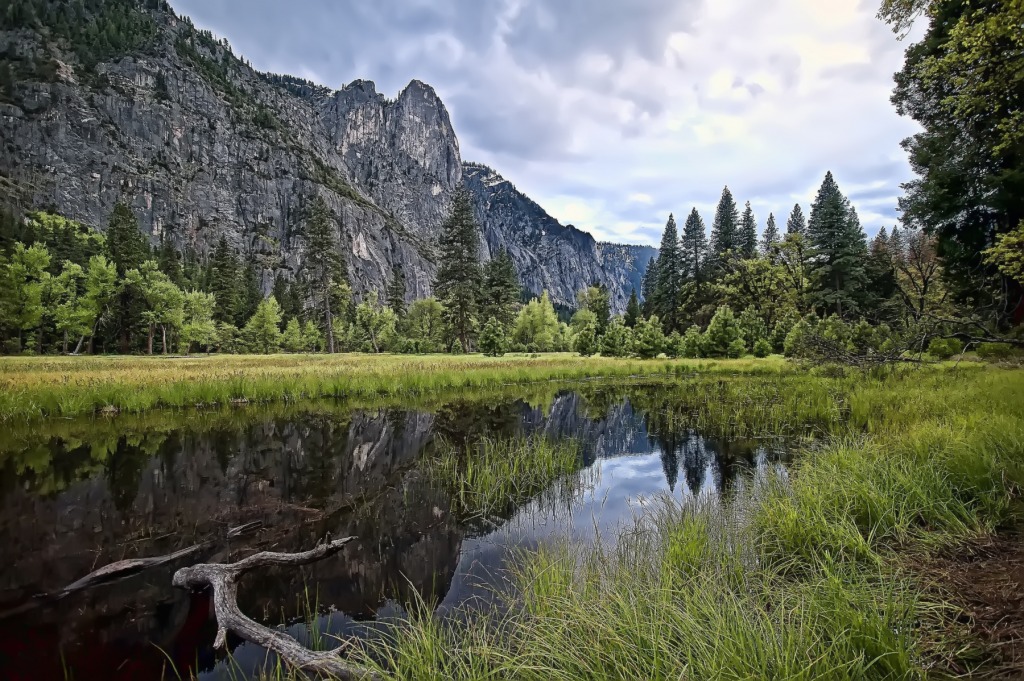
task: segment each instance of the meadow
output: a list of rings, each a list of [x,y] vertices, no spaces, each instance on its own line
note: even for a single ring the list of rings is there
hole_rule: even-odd
[[[762,360],[650,360],[580,357],[566,352],[540,355],[508,355],[499,359],[477,355],[369,355],[365,354],[156,357],[0,357],[0,423],[46,416],[69,416],[107,412],[137,412],[160,407],[211,407],[229,404],[304,400],[320,398],[365,399],[393,396],[408,398],[438,392],[553,381],[713,372],[779,373],[788,366],[781,358]]]

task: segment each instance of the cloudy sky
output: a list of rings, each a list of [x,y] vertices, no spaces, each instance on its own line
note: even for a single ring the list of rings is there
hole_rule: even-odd
[[[378,90],[393,97],[414,77],[433,85],[448,108],[466,160],[488,163],[557,218],[608,240],[656,244],[669,212],[684,217],[696,205],[708,222],[726,183],[740,202],[750,200],[761,226],[773,211],[781,225],[796,201],[807,209],[826,170],[830,168],[859,211],[867,233],[895,223],[899,183],[912,177],[899,141],[916,130],[912,122],[898,117],[889,101],[893,73],[900,68],[905,47],[875,16],[878,0],[318,0],[170,0],[175,9],[227,40],[258,69],[300,76],[336,88],[358,78],[376,81]]]

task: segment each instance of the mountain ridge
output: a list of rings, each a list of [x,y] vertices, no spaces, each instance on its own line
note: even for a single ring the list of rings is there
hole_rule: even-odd
[[[598,283],[610,288],[613,309],[621,312],[647,261],[648,247],[602,247],[590,234],[559,222],[502,177],[490,185],[480,179],[483,166],[462,160],[458,140],[443,102],[431,86],[414,78],[393,100],[377,92],[373,81],[358,79],[335,91],[296,77],[257,72],[208,31],[200,31],[160,1],[87,0],[87,23],[102,23],[113,7],[130,18],[146,38],[111,56],[107,49],[90,69],[82,47],[36,17],[0,32],[0,58],[13,65],[20,78],[0,102],[0,198],[26,208],[51,207],[73,219],[102,227],[117,200],[127,200],[151,240],[170,239],[178,249],[206,255],[223,234],[239,253],[251,255],[260,267],[265,294],[277,274],[293,275],[303,264],[303,218],[314,196],[322,196],[331,211],[356,294],[384,290],[396,265],[405,272],[409,299],[430,295],[436,266],[433,246],[457,186],[466,179],[481,226],[481,251],[485,260],[501,246],[509,249],[525,287],[535,295],[547,289],[556,303],[573,306],[578,289]],[[49,16],[65,11],[54,0],[32,0]]]

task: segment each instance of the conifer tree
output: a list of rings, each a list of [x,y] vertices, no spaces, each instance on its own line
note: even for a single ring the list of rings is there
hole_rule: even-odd
[[[635,327],[641,315],[641,311],[635,288],[631,290],[631,294],[626,309],[624,320],[624,324],[626,327],[631,329]]]
[[[340,311],[340,307],[344,303],[347,274],[336,236],[336,224],[323,198],[318,195],[313,202],[310,214],[305,226],[305,260],[303,264],[304,280],[308,287],[309,296],[314,315],[320,319],[326,335],[328,353],[336,352],[334,329],[334,318]]]
[[[669,333],[680,325],[679,315],[682,287],[682,261],[678,233],[674,216],[670,214],[664,230],[660,246],[652,295],[652,311],[662,320],[665,331]]]
[[[221,322],[236,323],[240,304],[240,266],[236,255],[223,234],[215,248],[210,264],[210,277],[208,289],[215,295],[216,305],[214,315],[215,321]]]
[[[803,235],[806,231],[806,221],[801,206],[796,203],[787,221],[787,234],[798,234]]]
[[[712,227],[711,240],[711,258],[716,263],[720,263],[728,251],[736,250],[739,244],[738,232],[740,219],[736,203],[730,190],[726,185],[723,191],[720,201],[718,205]]]
[[[775,258],[775,250],[780,241],[780,236],[773,213],[770,214],[761,240],[760,249],[762,255],[772,260]]]
[[[235,318],[236,326],[242,326],[255,312],[259,304],[263,300],[262,275],[261,270],[254,257],[250,255],[241,271],[241,279],[239,283],[239,292],[238,307]]]
[[[482,317],[496,319],[506,330],[510,329],[516,318],[520,305],[522,287],[511,256],[503,246],[494,258],[483,266]]]
[[[697,209],[693,208],[685,223],[681,240],[681,258],[684,264],[684,278],[699,283],[703,281],[708,257],[708,243],[704,222]]]
[[[611,317],[610,296],[607,287],[603,284],[589,287],[578,294],[579,309],[588,311],[594,314],[597,334],[603,334],[607,328]]]
[[[644,317],[652,314],[652,310],[655,286],[658,276],[657,270],[658,258],[654,257],[648,264],[641,282],[641,292],[643,299],[642,309]]]
[[[165,234],[161,236],[159,248],[156,255],[159,268],[170,280],[171,282],[180,287],[185,287],[185,280],[181,256],[168,236]]]
[[[124,202],[118,202],[113,209],[106,234],[107,246],[110,259],[117,268],[119,276],[123,276],[128,270],[138,269],[150,254],[148,239],[140,230],[137,219],[131,209]]]
[[[387,305],[400,318],[404,317],[406,312],[406,303],[405,299],[406,289],[406,281],[404,271],[399,263],[395,263],[393,268],[392,277],[387,289],[386,296]]]
[[[488,320],[482,330],[479,343],[481,352],[486,356],[497,357],[504,355],[507,349],[506,329],[498,319],[492,316]]]
[[[435,288],[446,309],[448,323],[455,337],[465,353],[471,350],[478,322],[478,299],[482,277],[479,262],[479,230],[473,212],[468,190],[464,186],[459,188],[454,197],[450,215],[442,226],[439,242],[439,266]]]
[[[747,259],[755,257],[757,253],[757,235],[756,220],[749,200],[745,205],[745,209],[742,216],[738,237],[738,250],[741,256]]]
[[[828,172],[819,190],[812,208],[807,233],[812,252],[811,277],[816,286],[816,298],[824,309],[833,309],[838,317],[856,312],[866,284],[865,267],[867,256],[866,239],[855,210],[841,192],[831,173]]]

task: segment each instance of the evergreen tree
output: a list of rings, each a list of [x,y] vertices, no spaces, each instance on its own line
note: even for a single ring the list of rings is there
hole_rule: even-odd
[[[305,339],[303,338],[301,325],[298,319],[294,317],[286,323],[284,332],[281,337],[281,344],[286,353],[302,353],[305,349]]]
[[[807,225],[801,206],[796,203],[787,221],[787,234],[797,234],[801,235],[805,234]]]
[[[679,316],[683,279],[682,259],[677,228],[674,216],[670,214],[664,230],[660,246],[656,271],[657,277],[654,283],[651,310],[662,320],[666,333],[678,329],[681,323]]]
[[[600,340],[600,352],[603,356],[612,357],[623,357],[629,354],[631,343],[631,327],[627,326],[622,317],[615,317],[609,324],[606,331]]]
[[[280,350],[281,340],[281,312],[278,301],[272,296],[260,302],[255,313],[242,331],[242,337],[248,349],[252,352],[264,354],[276,353]]]
[[[641,315],[641,311],[635,288],[631,290],[631,294],[626,309],[624,320],[624,324],[627,328],[631,329],[635,327]]]
[[[118,276],[123,276],[128,270],[137,269],[149,258],[150,252],[148,241],[139,228],[138,222],[132,210],[123,202],[118,202],[113,209],[106,234],[107,247],[110,258],[117,268]]]
[[[641,292],[643,299],[642,310],[644,315],[650,315],[652,311],[654,292],[658,275],[657,268],[658,262],[658,258],[656,257],[649,261],[641,282]]]
[[[226,236],[222,235],[215,248],[210,263],[209,291],[214,294],[216,302],[214,319],[219,322],[236,323],[240,306],[240,265],[237,257],[227,240]]]
[[[757,254],[757,249],[758,239],[757,235],[756,220],[749,200],[745,205],[745,209],[742,216],[738,236],[738,248],[740,255],[744,258],[754,258]]]
[[[707,279],[708,269],[708,243],[704,222],[697,209],[693,208],[684,226],[681,241],[681,257],[683,264],[683,278],[687,285],[687,290],[685,310],[680,316],[691,319],[695,318],[705,302],[706,290],[705,284]]]
[[[305,260],[303,264],[303,273],[314,315],[320,319],[326,335],[327,352],[332,353],[336,351],[334,332],[334,319],[344,303],[347,274],[335,234],[336,224],[323,198],[319,195],[314,199],[305,228]]]
[[[745,347],[740,327],[730,307],[724,305],[719,307],[711,321],[704,335],[704,350],[709,357],[730,357],[742,355]]]
[[[444,348],[445,333],[444,322],[444,309],[440,302],[431,297],[414,301],[408,310],[406,317],[402,321],[402,331],[410,345],[409,350],[413,352],[431,353],[442,352]]]
[[[238,307],[235,317],[236,325],[242,325],[254,314],[256,309],[263,298],[262,279],[262,272],[254,257],[250,256],[241,272],[241,278],[239,294]]]
[[[522,288],[511,257],[507,250],[503,246],[494,258],[483,266],[482,316],[489,318],[493,317],[507,330],[512,327],[520,306]]]
[[[657,316],[651,316],[650,318],[640,321],[634,330],[633,337],[633,350],[636,355],[644,359],[653,358],[664,351],[665,339],[661,322]]]
[[[400,264],[396,263],[393,268],[392,277],[386,292],[386,299],[388,307],[400,318],[404,317],[406,310],[406,303],[405,299],[406,289],[406,281],[404,272]]]
[[[160,244],[156,255],[159,268],[172,282],[180,288],[186,285],[181,255],[174,246],[171,239],[165,234],[161,236]]]
[[[604,284],[592,286],[578,293],[579,309],[593,313],[595,320],[597,335],[603,334],[606,330],[611,317],[610,298],[607,288]]]
[[[479,263],[479,230],[473,212],[468,190],[463,186],[455,193],[450,214],[442,226],[439,242],[439,266],[435,288],[447,310],[447,320],[463,351],[467,353],[471,350],[476,331],[479,295],[482,276]]]
[[[481,352],[486,356],[497,357],[503,356],[507,350],[506,333],[506,327],[496,318],[492,316],[488,320],[481,332],[479,343]]]
[[[729,188],[725,187],[716,211],[711,234],[711,259],[716,263],[721,263],[727,252],[737,250],[740,244],[738,231],[740,219],[736,203]]]
[[[760,249],[762,255],[774,261],[776,255],[776,248],[780,241],[780,236],[774,216],[774,214],[770,214],[761,240]]]
[[[807,230],[808,237],[812,251],[811,277],[817,288],[815,296],[824,309],[834,309],[838,317],[856,312],[866,283],[865,268],[867,257],[866,239],[855,211],[840,191],[832,175],[828,172],[813,204]]]

